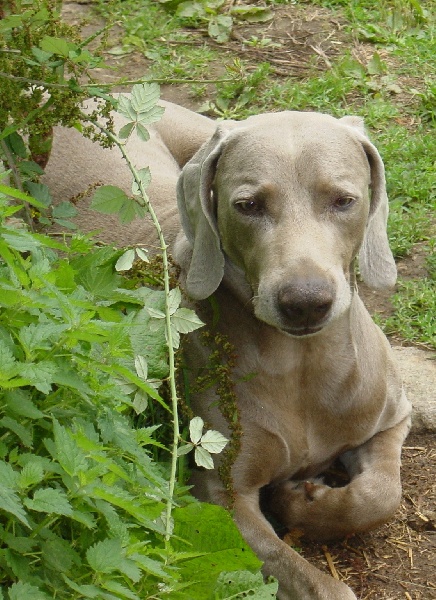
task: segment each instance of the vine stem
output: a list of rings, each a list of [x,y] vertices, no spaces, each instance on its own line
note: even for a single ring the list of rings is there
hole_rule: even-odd
[[[172,453],[169,486],[169,495],[165,512],[165,540],[168,551],[172,528],[171,518],[173,503],[173,499],[177,469],[177,462],[178,458],[177,453],[180,436],[179,420],[178,413],[178,399],[176,385],[176,375],[175,356],[171,326],[171,318],[169,306],[169,298],[170,290],[168,248],[159,221],[152,205],[148,197],[143,183],[136,169],[126,151],[125,146],[116,136],[96,121],[88,119],[91,123],[106,135],[120,150],[139,188],[144,205],[147,209],[150,215],[158,236],[163,263],[164,273],[165,308],[165,317],[166,337],[168,346],[169,358],[169,376],[171,405],[173,416],[173,434]]]

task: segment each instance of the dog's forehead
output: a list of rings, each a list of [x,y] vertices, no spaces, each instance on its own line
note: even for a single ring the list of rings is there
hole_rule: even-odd
[[[320,113],[310,113],[287,111],[286,112],[257,115],[235,125],[228,133],[221,163],[226,174],[250,173],[279,174],[282,170],[286,173],[290,169],[314,174],[335,174],[339,177],[351,172],[356,176],[359,172],[366,181],[369,173],[369,165],[361,141],[361,135],[355,129],[328,115]]]

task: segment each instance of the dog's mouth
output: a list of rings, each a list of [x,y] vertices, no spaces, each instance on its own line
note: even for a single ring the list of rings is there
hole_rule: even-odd
[[[319,332],[323,329],[323,326],[318,326],[314,327],[294,328],[285,327],[287,328],[281,328],[282,331],[294,337],[305,337],[313,335]]]

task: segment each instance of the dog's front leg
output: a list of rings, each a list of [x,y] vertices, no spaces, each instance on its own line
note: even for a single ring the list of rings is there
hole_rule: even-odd
[[[259,492],[257,490],[251,494],[242,495],[237,493],[234,508],[234,518],[242,534],[247,542],[264,563],[263,569],[264,575],[272,575],[279,580],[279,591],[277,597],[281,600],[356,600],[356,597],[349,587],[318,570],[294,550],[278,538],[273,529],[262,513],[259,506]]]
[[[400,464],[402,444],[410,428],[410,418],[406,418],[396,426],[378,433],[360,447],[347,452],[340,457],[350,477],[350,482],[343,487],[333,488],[316,482],[306,481],[299,482],[289,481],[282,483],[273,490],[269,499],[270,509],[279,518],[282,523],[291,529],[296,528],[302,529],[307,537],[315,539],[332,539],[371,529],[387,521],[398,507],[401,497]]]

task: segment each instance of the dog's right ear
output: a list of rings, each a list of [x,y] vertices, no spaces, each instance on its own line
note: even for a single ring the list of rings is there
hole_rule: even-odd
[[[228,132],[225,128],[219,126],[210,140],[204,144],[183,169],[177,184],[177,197],[182,226],[187,239],[192,247],[192,254],[189,265],[185,285],[187,294],[194,300],[201,300],[210,296],[218,288],[224,274],[225,259],[221,247],[212,192],[212,187],[217,163],[223,149]]]

